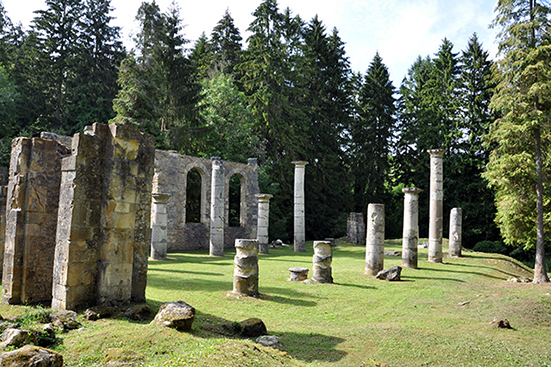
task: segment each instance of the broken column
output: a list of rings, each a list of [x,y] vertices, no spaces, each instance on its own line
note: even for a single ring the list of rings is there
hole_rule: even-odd
[[[4,256],[2,286],[2,300],[7,303],[33,303],[50,301],[52,294],[52,281],[58,208],[62,158],[70,154],[68,149],[55,141],[37,138],[15,138],[12,143],[6,214],[5,251]]]
[[[6,211],[7,197],[7,169],[4,167],[0,167],[0,279],[3,265],[4,246],[5,238]]]
[[[428,258],[429,262],[442,263],[442,241],[443,219],[443,160],[442,158],[445,151],[441,149],[434,149],[428,151],[430,154],[430,192],[429,215],[429,250]]]
[[[347,221],[347,241],[353,243],[360,245],[364,245],[365,243],[366,235],[365,231],[366,229],[364,220],[363,213],[357,213],[351,212]]]
[[[269,252],[269,212],[269,202],[273,195],[267,194],[256,194],[258,201],[258,215],[257,234],[257,238],[259,246],[259,252],[262,254],[268,254]]]
[[[305,197],[304,186],[305,166],[309,163],[306,161],[295,161],[291,162],[295,165],[294,199],[294,252],[305,252]]]
[[[403,188],[404,198],[403,232],[402,255],[402,266],[416,269],[418,266],[418,243],[419,239],[418,218],[418,194],[424,190],[417,188]]]
[[[462,208],[452,208],[450,215],[449,240],[449,256],[461,257],[462,241]]]
[[[314,241],[313,246],[314,251],[313,260],[313,271],[312,280],[313,280],[319,283],[333,283],[332,272],[331,263],[332,265],[332,250],[331,243],[327,241]]]
[[[234,267],[233,293],[255,297],[259,296],[258,285],[258,241],[255,239],[236,239],[235,242],[236,254],[234,260]]]
[[[54,268],[52,307],[56,309],[73,309],[87,305],[145,301],[145,290],[147,279],[147,263],[150,245],[151,194],[154,165],[155,147],[153,137],[142,133],[135,127],[126,125],[104,125],[95,123],[91,131],[84,134],[75,134],[72,145],[72,156],[63,159]]]
[[[166,207],[171,196],[170,194],[154,193],[152,195],[151,224],[151,259],[156,260],[166,260],[167,256],[167,214]]]
[[[384,264],[384,243],[385,217],[384,204],[368,204],[367,220],[366,251],[365,274],[375,276],[379,271],[383,270]]]
[[[220,157],[211,157],[212,165],[211,192],[211,209],[210,213],[211,217],[210,224],[210,235],[209,250],[210,256],[224,256],[224,212],[225,208],[224,191],[224,165]]]

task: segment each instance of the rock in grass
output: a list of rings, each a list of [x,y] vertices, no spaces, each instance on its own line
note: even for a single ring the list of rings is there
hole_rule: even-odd
[[[138,321],[150,319],[151,316],[153,312],[152,311],[150,307],[146,304],[138,304],[130,307],[125,311],[124,316],[132,320]]]
[[[267,330],[265,324],[261,319],[257,318],[251,318],[241,322],[237,325],[239,332],[239,334],[245,337],[256,337],[267,334]]]
[[[31,331],[12,328],[8,328],[3,331],[2,336],[2,341],[0,344],[0,350],[8,347],[18,347],[24,344],[31,343],[36,343],[36,337]]]
[[[52,325],[63,330],[70,330],[79,328],[82,325],[76,321],[77,313],[73,311],[69,310],[61,310],[51,315]]]
[[[186,331],[191,330],[195,315],[195,310],[193,307],[182,301],[175,302],[171,302],[163,303],[155,317],[154,322],[169,327],[174,328],[180,331]]]
[[[493,321],[488,325],[493,326],[494,326],[500,329],[512,329],[512,328],[508,320],[506,319],[499,319],[496,317],[494,317]]]
[[[264,346],[269,347],[276,349],[281,349],[283,346],[281,342],[279,337],[272,335],[265,335],[258,337],[255,341],[255,342]]]
[[[377,272],[376,278],[381,280],[394,281],[399,281],[401,276],[401,272],[402,268],[399,266],[395,266],[388,269],[383,270],[378,273]]]
[[[115,313],[115,309],[111,307],[104,305],[98,305],[100,306],[95,306],[87,309],[84,314],[86,319],[90,321],[95,321],[102,318],[106,318],[110,317]]]
[[[57,352],[44,348],[31,345],[28,345],[16,350],[8,352],[0,353],[0,366],[11,367],[59,367],[63,366],[63,356]]]

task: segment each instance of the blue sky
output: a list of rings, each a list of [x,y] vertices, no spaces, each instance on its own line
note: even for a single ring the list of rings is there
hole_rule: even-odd
[[[293,13],[308,21],[317,14],[329,31],[336,27],[342,40],[346,43],[345,48],[353,70],[364,74],[377,50],[388,67],[395,87],[398,86],[417,56],[434,56],[445,37],[454,44],[454,51],[459,52],[465,48],[471,35],[476,32],[485,49],[494,57],[497,47],[495,40],[496,31],[488,28],[494,17],[494,10],[497,0],[291,0],[278,0],[280,10],[289,7]],[[246,31],[253,18],[252,14],[261,1],[257,0],[211,0],[195,1],[175,0],[179,6],[185,27],[186,39],[196,40],[202,32],[209,34],[228,8],[244,38],[248,37]],[[112,0],[111,4],[115,9],[112,15],[116,17],[113,24],[121,27],[126,47],[132,47],[131,32],[138,27],[134,20],[141,1],[132,0]],[[28,26],[34,16],[33,11],[46,8],[45,0],[3,0],[4,6],[12,20]],[[166,11],[173,0],[156,0],[162,11]]]

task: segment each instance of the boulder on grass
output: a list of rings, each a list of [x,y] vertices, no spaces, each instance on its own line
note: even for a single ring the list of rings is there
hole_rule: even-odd
[[[105,305],[98,305],[100,306],[95,306],[87,309],[84,315],[87,320],[91,321],[95,321],[102,318],[107,318],[112,316],[117,311],[113,308]]]
[[[31,343],[36,343],[36,337],[31,331],[12,328],[8,328],[3,331],[2,336],[2,341],[0,344],[0,349],[4,349],[8,347],[18,347],[24,344]]]
[[[257,318],[251,318],[238,323],[237,327],[241,336],[248,337],[256,337],[267,334],[267,330],[265,325],[261,319]]]
[[[378,273],[377,272],[376,278],[381,280],[394,281],[398,281],[400,280],[402,268],[399,266],[395,266],[388,269],[383,270]]]
[[[5,367],[59,367],[63,366],[63,359],[62,355],[54,351],[44,348],[31,345],[27,345],[19,349],[13,351],[0,353],[0,366]]]
[[[66,310],[61,310],[51,315],[52,325],[65,331],[68,330],[78,329],[81,325],[76,321],[77,315],[76,311]]]
[[[255,342],[264,346],[269,347],[276,349],[281,349],[284,345],[280,342],[280,338],[274,335],[265,335],[258,337],[255,341]]]
[[[195,310],[193,307],[182,301],[175,302],[171,302],[163,303],[155,317],[154,322],[169,327],[174,328],[180,331],[186,331],[191,330],[195,315]]]

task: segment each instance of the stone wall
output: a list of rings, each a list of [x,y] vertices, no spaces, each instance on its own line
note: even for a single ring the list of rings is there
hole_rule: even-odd
[[[138,129],[130,126],[94,124],[92,131],[74,136],[72,143],[73,154],[63,160],[56,250],[55,254],[52,308],[71,309],[86,305],[145,300],[145,292],[149,243],[152,180],[154,168],[154,141],[151,136],[140,133]]]
[[[173,151],[163,151],[157,150],[155,154],[155,174],[153,182],[153,192],[163,193],[171,195],[167,208],[168,221],[167,226],[167,242],[169,251],[182,250],[209,249],[210,226],[212,163],[210,159],[199,158],[179,154]],[[224,161],[224,196],[225,200],[224,221],[224,246],[228,248],[233,247],[236,239],[251,238],[256,238],[257,214],[257,201],[255,195],[259,193],[258,184],[258,167],[255,159],[250,159],[248,164],[244,164]],[[188,172],[195,168],[201,174],[200,222],[196,223],[186,223],[186,193]],[[240,227],[232,227],[228,226],[229,208],[229,181],[234,174],[240,178],[241,184]]]
[[[13,140],[10,167],[6,212],[5,250],[3,263],[2,300],[8,303],[31,303],[51,300],[52,288],[52,271],[54,259],[55,243],[61,173],[60,169],[62,158],[70,154],[68,149],[56,141],[36,138],[18,138]]]

